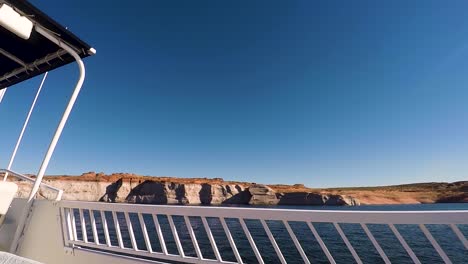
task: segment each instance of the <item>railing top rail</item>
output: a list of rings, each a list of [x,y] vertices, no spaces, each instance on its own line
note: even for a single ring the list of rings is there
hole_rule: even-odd
[[[8,176],[13,176],[20,179],[33,183],[37,180],[35,179],[22,174],[6,169],[0,169],[0,173],[4,173],[10,175]],[[63,190],[60,189],[45,183],[41,183],[41,187],[42,185],[43,187],[54,191],[57,192],[56,200],[61,200],[62,194],[63,194]]]
[[[60,206],[67,208],[77,208],[106,211],[131,212],[150,214],[160,214],[190,216],[255,219],[297,221],[322,222],[351,223],[384,224],[468,224],[468,210],[430,211],[366,211],[332,210],[308,210],[257,208],[233,207],[178,206],[168,205],[153,205],[91,202],[75,201],[61,201]]]

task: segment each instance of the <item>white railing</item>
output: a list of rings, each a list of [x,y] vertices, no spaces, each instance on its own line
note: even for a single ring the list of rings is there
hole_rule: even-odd
[[[329,238],[340,239],[344,249],[358,263],[362,263],[366,256],[361,250],[357,250],[361,243],[350,241],[353,237],[346,230],[345,225],[351,224],[360,228],[368,243],[374,247],[379,257],[387,264],[393,256],[388,251],[388,244],[385,249],[381,246],[382,234],[371,230],[373,225],[386,226],[389,231],[388,236],[393,236],[395,242],[390,245],[402,247],[409,262],[422,263],[410,244],[424,237],[445,263],[453,263],[446,251],[447,245],[441,245],[430,229],[435,225],[444,227],[451,231],[444,230],[443,236],[447,237],[447,232],[452,232],[453,241],[449,241],[449,248],[459,243],[461,258],[468,249],[467,239],[460,229],[462,227],[468,231],[468,210],[450,211],[346,211],[298,210],[249,208],[182,206],[167,206],[65,201],[60,201],[60,207],[66,246],[100,250],[118,254],[189,263],[246,263],[246,248],[252,253],[248,262],[271,263],[273,255],[277,262],[286,263],[290,260],[309,263],[317,257],[310,253],[310,242],[305,243],[304,239],[314,238],[326,262],[337,263]],[[326,223],[335,229],[335,235],[324,235],[319,226]],[[400,231],[411,226],[417,228],[421,235],[409,235],[407,231]],[[231,259],[223,258],[227,249],[230,253]],[[265,255],[269,247],[270,253],[267,260]],[[298,231],[298,224],[303,224],[303,228]],[[239,241],[242,234],[245,242]],[[369,247],[363,251],[372,251]],[[281,228],[283,233],[279,234]]]
[[[0,169],[0,174],[3,174],[4,180],[6,180],[6,177],[9,176],[13,176],[17,178],[34,184],[36,180],[37,179],[32,178],[22,174],[17,173],[13,171],[6,169]],[[55,200],[57,201],[61,200],[63,194],[63,190],[60,189],[52,186],[45,183],[41,183],[40,186],[51,191],[56,192],[56,196]]]

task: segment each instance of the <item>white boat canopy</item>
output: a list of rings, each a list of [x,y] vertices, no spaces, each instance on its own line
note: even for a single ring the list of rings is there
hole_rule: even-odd
[[[31,4],[27,1],[23,0],[0,0],[0,90],[54,69],[75,61],[75,59],[71,54],[48,39],[44,35],[40,33],[40,28],[52,34],[57,40],[71,48],[82,58],[86,57],[95,53],[94,49],[86,43]]]

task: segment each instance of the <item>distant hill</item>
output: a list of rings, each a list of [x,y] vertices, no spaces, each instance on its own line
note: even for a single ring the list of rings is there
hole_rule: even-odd
[[[345,195],[351,195],[361,201],[362,204],[395,203],[440,203],[457,202],[464,203],[468,202],[468,181],[460,181],[452,183],[440,182],[418,183],[387,186],[365,187],[333,188],[322,189],[326,191],[333,193]]]

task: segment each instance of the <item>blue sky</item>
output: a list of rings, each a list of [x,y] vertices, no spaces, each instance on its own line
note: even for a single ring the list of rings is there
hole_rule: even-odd
[[[468,169],[468,22],[466,1],[387,1],[176,1],[37,1],[32,2],[96,48],[97,56],[86,59],[87,80],[48,170],[47,174],[80,174],[85,171],[130,172],[145,175],[161,175],[185,177],[221,177],[225,179],[265,183],[303,183],[312,187],[335,186],[364,186],[429,181],[467,180]],[[77,77],[75,64],[50,73],[13,169],[26,173],[36,172]],[[0,107],[0,120],[4,120],[0,141],[0,167],[5,167],[40,79],[36,78],[10,89]]]

